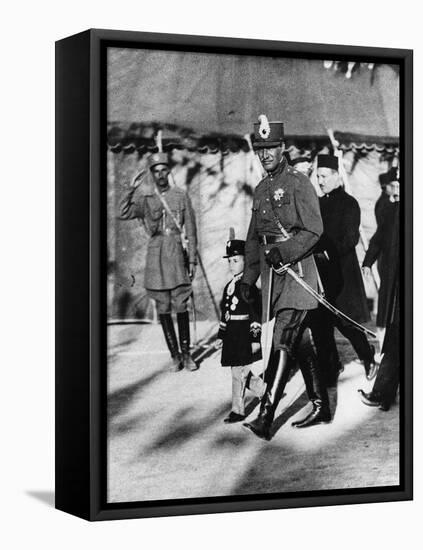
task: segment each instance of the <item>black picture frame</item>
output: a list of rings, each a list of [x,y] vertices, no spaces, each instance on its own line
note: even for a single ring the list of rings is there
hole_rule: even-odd
[[[412,384],[412,211],[413,189],[412,177],[413,155],[413,50],[283,42],[92,29],[56,42],[56,434],[56,508],[88,520],[101,520],[333,505],[408,500],[413,499],[412,446],[413,419]],[[143,47],[173,50],[289,56],[340,60],[345,58],[398,64],[400,68],[400,157],[403,181],[401,206],[402,226],[402,354],[404,367],[401,374],[400,435],[400,483],[398,487],[389,487],[195,499],[108,504],[105,497],[106,457],[105,413],[106,401],[106,312],[105,308],[106,278],[105,196],[106,166],[104,159],[106,144],[105,60],[104,49],[109,46]]]

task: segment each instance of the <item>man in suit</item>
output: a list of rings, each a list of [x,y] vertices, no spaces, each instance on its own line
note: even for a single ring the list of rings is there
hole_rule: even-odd
[[[378,333],[378,337],[382,348],[385,329],[387,325],[389,300],[392,293],[392,288],[395,283],[395,273],[392,268],[391,257],[392,244],[394,240],[393,231],[394,231],[396,211],[398,210],[398,204],[395,193],[395,187],[397,184],[397,168],[391,168],[387,173],[381,174],[379,178],[382,188],[382,192],[375,206],[375,214],[377,222],[377,229],[370,241],[363,263],[363,273],[366,278],[370,276],[372,266],[377,260],[377,265],[380,278],[380,285],[378,297],[378,308],[376,322]]]
[[[368,393],[361,389],[359,391],[363,403],[369,406],[377,406],[384,411],[388,411],[395,400],[399,383],[401,363],[400,358],[400,296],[399,292],[400,284],[400,221],[399,198],[399,183],[395,180],[393,194],[395,208],[392,221],[390,235],[391,240],[386,250],[386,260],[390,265],[392,283],[389,287],[386,312],[386,331],[382,350],[383,356],[372,390]]]
[[[319,185],[323,195],[319,200],[324,231],[315,250],[315,257],[327,299],[340,310],[358,323],[367,322],[370,318],[362,276],[356,253],[356,246],[359,240],[360,210],[357,200],[347,193],[343,187],[338,165],[338,157],[331,155],[318,155],[317,176]],[[320,306],[312,327],[312,334],[322,362],[329,369],[325,372],[328,384],[333,384],[342,368],[335,342],[334,329],[337,328],[351,343],[359,358],[363,363],[367,378],[372,379],[377,371],[374,356],[374,348],[369,343],[364,333]]]

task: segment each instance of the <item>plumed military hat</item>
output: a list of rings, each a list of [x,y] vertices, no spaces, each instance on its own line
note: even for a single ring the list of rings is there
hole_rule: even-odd
[[[334,156],[335,155],[321,154],[323,155],[318,155],[317,160],[317,167],[320,168],[328,168],[337,171],[339,171],[339,162],[338,157]]]
[[[254,134],[252,144],[254,149],[277,147],[284,141],[284,122],[276,121],[269,122],[265,114],[259,115],[259,122],[254,124]]]
[[[398,177],[397,169],[396,167],[392,167],[385,173],[380,174],[379,177],[379,182],[382,187],[383,187],[394,181],[397,181]]]
[[[229,232],[229,238],[226,245],[226,255],[222,258],[227,258],[238,255],[245,255],[245,241],[243,240],[235,239],[235,232],[233,227],[230,227]]]
[[[302,156],[296,158],[291,161],[291,165],[294,166],[301,163],[310,163],[312,162],[311,157],[307,156]]]
[[[245,254],[245,241],[243,240],[234,239],[232,240],[227,241],[226,250],[226,255],[222,257],[225,258],[229,258],[233,256],[240,255],[244,256]]]
[[[158,152],[151,155],[148,160],[148,165],[151,170],[154,166],[161,164],[163,164],[167,166],[169,165],[169,162],[167,153],[162,152]]]

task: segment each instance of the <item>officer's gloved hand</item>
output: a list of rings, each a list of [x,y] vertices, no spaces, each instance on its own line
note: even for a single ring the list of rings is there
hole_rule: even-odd
[[[248,283],[242,282],[241,281],[240,287],[240,291],[241,297],[246,303],[250,303],[254,300],[253,299],[251,288],[253,288]]]
[[[281,267],[283,264],[283,259],[279,249],[277,247],[273,247],[275,248],[270,249],[266,255],[265,257],[266,261],[268,264],[276,269]]]

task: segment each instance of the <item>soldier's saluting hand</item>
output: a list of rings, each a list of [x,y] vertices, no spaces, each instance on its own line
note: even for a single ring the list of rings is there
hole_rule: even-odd
[[[155,302],[164,334],[172,359],[171,370],[176,372],[183,368],[194,370],[198,369],[189,352],[190,340],[188,302],[192,293],[191,281],[195,275],[195,267],[197,259],[197,239],[195,217],[191,202],[186,192],[176,186],[170,187],[168,179],[169,173],[169,164],[167,154],[161,152],[152,155],[149,160],[149,170],[153,181],[145,181],[149,173],[145,170],[140,171],[132,178],[129,190],[120,205],[120,217],[124,219],[139,218],[150,238],[148,243],[144,283],[147,293]],[[172,318],[172,301],[176,312],[179,334],[179,347]]]

